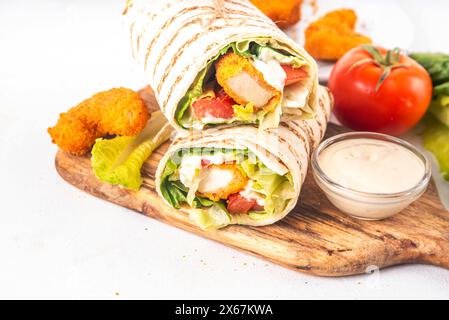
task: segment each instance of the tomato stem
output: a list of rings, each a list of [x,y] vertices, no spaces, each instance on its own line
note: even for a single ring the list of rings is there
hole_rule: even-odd
[[[375,93],[377,93],[381,86],[395,68],[406,68],[410,66],[400,62],[401,55],[401,51],[398,47],[391,50],[388,50],[384,56],[381,54],[377,48],[371,45],[364,45],[360,47],[369,53],[372,57],[363,59],[353,64],[348,70],[349,73],[354,69],[360,66],[368,63],[372,63],[381,68],[383,72],[379,79],[375,89]]]

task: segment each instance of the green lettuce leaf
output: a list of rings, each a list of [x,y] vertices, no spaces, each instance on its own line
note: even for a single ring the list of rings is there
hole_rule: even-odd
[[[189,214],[190,219],[192,219],[200,228],[204,230],[209,229],[218,229],[226,226],[230,224],[231,220],[229,213],[228,213],[224,204],[220,202],[217,202],[209,208],[205,210],[205,209],[192,210]]]
[[[434,87],[433,90],[434,95],[439,96],[437,95],[442,95],[449,96],[449,82],[447,82],[440,85]]]
[[[152,117],[145,128],[139,135],[129,137],[125,136],[121,136],[110,139],[97,139],[93,147],[92,152],[91,164],[95,175],[99,180],[114,185],[119,185],[127,189],[138,190],[142,184],[141,169],[145,161],[159,145],[169,139],[174,131],[160,111],[152,115]]]
[[[304,60],[297,56],[295,56],[283,53],[280,51],[267,46],[259,46],[257,50],[257,57],[260,59],[265,61],[273,59],[277,61],[281,64],[286,64],[291,65],[296,68],[299,68],[305,65],[306,63]]]
[[[194,198],[188,201],[188,197],[189,189],[183,185],[179,179],[173,179],[173,175],[177,177],[178,165],[172,161],[174,160],[169,159],[166,164],[164,171],[161,178],[161,184],[160,189],[163,196],[170,205],[177,209],[180,208],[182,203],[189,203],[193,208],[207,207],[212,206],[215,202],[208,199],[195,196]]]
[[[202,95],[206,76],[210,68],[206,67],[205,69],[201,71],[192,85],[185,96],[181,100],[176,111],[175,117],[177,122],[184,127],[185,124],[191,116],[189,110],[191,105],[195,99]]]
[[[449,95],[447,96],[441,95],[434,99],[431,103],[429,107],[429,111],[440,121],[444,124],[449,127]],[[449,145],[449,140],[448,143]]]
[[[234,113],[234,117],[243,122],[254,122],[257,120],[257,116],[255,112],[254,111],[254,105],[253,103],[249,103],[245,106],[241,105],[234,105],[233,107]]]
[[[425,148],[434,154],[437,159],[439,163],[440,169],[442,175],[445,180],[449,181],[449,128],[438,121],[432,116],[428,115],[424,121],[425,127],[423,138],[423,143]]]
[[[253,163],[248,159],[241,163],[240,165],[242,169],[254,182],[253,186],[254,190],[265,195],[265,207],[264,205],[265,212],[250,212],[249,214],[252,219],[257,220],[265,219],[278,212],[282,211],[290,200],[295,196],[292,179],[290,173],[284,176],[281,176],[275,173],[259,161],[257,163]]]
[[[449,55],[440,53],[414,53],[410,55],[410,56],[425,68],[431,76],[434,86],[436,86],[444,83],[449,82]]]

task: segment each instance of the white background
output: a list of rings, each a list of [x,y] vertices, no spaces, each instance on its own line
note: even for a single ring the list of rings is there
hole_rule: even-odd
[[[122,26],[121,15],[124,1],[14,1],[0,0],[0,174],[0,298],[105,298],[109,299],[142,298],[250,298],[258,299],[299,298],[449,298],[449,271],[435,267],[411,265],[390,268],[375,274],[343,278],[320,278],[294,272],[166,225],[88,195],[66,184],[56,173],[53,161],[56,150],[45,129],[56,122],[58,114],[98,91],[121,85],[139,90],[145,83],[144,76],[130,57],[127,39]],[[407,1],[399,1],[414,23],[414,40],[412,48],[418,50],[449,50],[448,29],[449,1]]]

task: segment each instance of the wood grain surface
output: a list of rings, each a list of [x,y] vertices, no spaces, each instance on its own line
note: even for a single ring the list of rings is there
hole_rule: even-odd
[[[286,218],[273,225],[262,227],[230,226],[220,230],[204,231],[193,224],[185,213],[170,208],[164,204],[155,191],[154,176],[158,162],[170,144],[166,143],[157,150],[147,161],[142,170],[144,181],[142,188],[138,192],[130,191],[100,182],[92,172],[89,157],[78,157],[59,151],[55,158],[56,169],[64,180],[78,188],[98,197],[136,211],[166,223],[252,254],[297,271],[323,276],[344,276],[365,273],[373,270],[399,264],[412,263],[424,263],[449,268],[449,212],[445,211],[432,184],[423,196],[400,214],[382,221],[366,221],[356,220],[340,212],[326,198],[315,183],[310,171],[303,187],[298,205]],[[157,105],[150,89],[145,89],[140,92],[151,109],[156,109]],[[327,137],[343,132],[343,128],[330,124],[327,133]]]

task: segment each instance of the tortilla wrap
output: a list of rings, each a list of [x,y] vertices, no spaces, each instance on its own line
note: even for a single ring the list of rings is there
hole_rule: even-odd
[[[315,97],[318,83],[316,62],[304,49],[287,36],[267,17],[247,0],[133,0],[127,9],[125,17],[130,39],[133,55],[142,67],[163,113],[176,130],[185,133],[190,129],[182,124],[184,112],[180,106],[184,102],[201,72],[209,68],[212,60],[221,54],[226,53],[226,48],[230,46],[244,47],[254,43],[276,49],[294,57],[308,72],[292,100],[287,103],[285,95],[281,96],[282,103],[274,111],[270,111],[269,115],[257,120],[258,125],[264,121],[263,127],[276,127],[283,119],[311,117],[316,108]]]
[[[314,119],[282,122],[279,128],[262,130],[252,126],[220,127],[196,133],[187,137],[178,136],[174,141],[165,155],[160,162],[156,174],[156,187],[159,194],[167,204],[171,205],[161,189],[162,179],[167,163],[171,159],[181,150],[192,148],[219,148],[248,150],[253,154],[268,168],[273,172],[282,175],[290,172],[292,179],[294,195],[282,210],[266,216],[260,215],[255,219],[248,214],[229,214],[229,221],[225,221],[220,225],[214,227],[223,227],[230,224],[239,224],[255,226],[269,225],[278,221],[287,215],[295,206],[298,200],[301,188],[306,177],[310,157],[313,150],[317,147],[324,135],[331,111],[333,102],[330,92],[325,87],[318,87],[316,102],[317,107]],[[198,209],[190,207],[185,202],[180,209],[189,213],[198,213]]]

